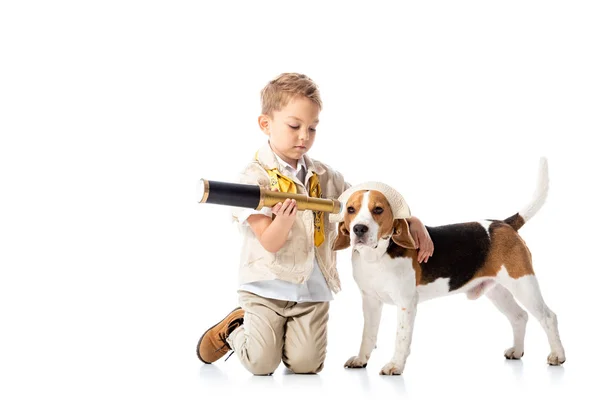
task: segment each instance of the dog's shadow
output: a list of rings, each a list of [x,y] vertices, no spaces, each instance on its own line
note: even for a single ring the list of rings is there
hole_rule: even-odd
[[[377,387],[381,382],[388,387],[390,392],[394,392],[398,395],[408,397],[408,394],[403,376],[389,376],[377,375]],[[345,368],[349,376],[351,374],[351,379],[355,379],[359,381],[362,388],[365,393],[371,393],[371,378],[369,375],[369,370],[366,368]]]
[[[504,365],[510,369],[515,380],[520,382],[523,380],[524,374],[524,365],[522,360],[513,360],[505,359],[504,361]]]
[[[556,385],[562,385],[563,383],[564,376],[565,372],[565,367],[564,369],[563,365],[557,366],[553,366],[549,365],[547,366],[548,376],[551,384]]]
[[[504,360],[505,366],[509,368],[512,372],[513,377],[518,384],[523,384],[526,379],[527,372],[525,370],[525,365],[522,360]],[[547,365],[547,374],[550,384],[556,384],[561,385],[563,381],[565,370],[563,366],[555,366]]]

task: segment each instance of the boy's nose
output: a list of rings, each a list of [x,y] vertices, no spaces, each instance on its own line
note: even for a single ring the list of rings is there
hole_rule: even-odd
[[[299,139],[302,140],[307,141],[309,137],[309,135],[308,131],[304,130],[300,130],[299,135]]]

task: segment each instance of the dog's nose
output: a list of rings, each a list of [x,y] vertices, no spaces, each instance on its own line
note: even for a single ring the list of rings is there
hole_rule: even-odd
[[[355,233],[358,237],[362,237],[368,230],[368,228],[366,225],[360,224],[358,224],[353,227],[354,234]]]

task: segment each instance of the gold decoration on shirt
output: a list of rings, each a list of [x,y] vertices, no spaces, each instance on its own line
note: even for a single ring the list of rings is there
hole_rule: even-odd
[[[282,174],[277,168],[269,169],[265,168],[265,169],[269,176],[269,181],[271,190],[277,189],[281,192],[286,193],[297,193],[296,183],[290,178]],[[324,228],[323,211],[313,211],[314,223],[314,244],[318,247],[324,242]],[[308,193],[310,197],[321,198],[322,193],[318,175],[314,173],[309,179],[309,184]],[[258,162],[258,153],[256,153],[255,158]]]

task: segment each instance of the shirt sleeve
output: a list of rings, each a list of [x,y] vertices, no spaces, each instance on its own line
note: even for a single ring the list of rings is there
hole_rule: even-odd
[[[346,190],[352,186],[349,182],[346,181],[341,173],[335,170],[331,169],[330,172],[331,173],[335,183],[336,193],[335,194],[335,198],[337,198]]]
[[[269,178],[267,173],[258,163],[252,162],[245,169],[238,177],[238,183],[258,185],[265,188],[269,188]],[[249,216],[255,214],[262,214],[270,217],[272,216],[271,209],[267,207],[264,207],[260,210],[255,210],[247,208],[237,207],[232,207],[231,211],[233,220],[241,224],[247,223],[246,221]]]
[[[252,215],[264,215],[268,217],[272,217],[272,212],[270,207],[264,207],[260,210],[256,210],[243,208],[238,212],[237,211],[236,216],[237,222],[241,225],[248,225],[247,219]]]

